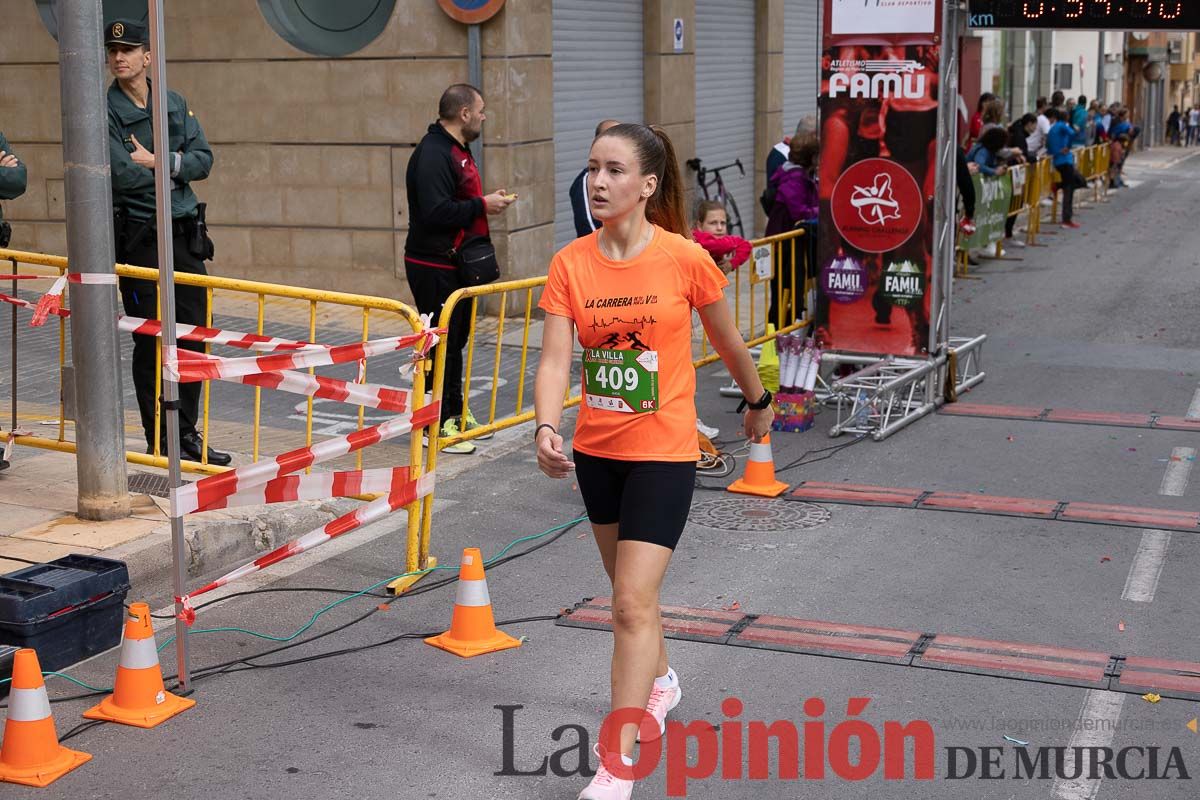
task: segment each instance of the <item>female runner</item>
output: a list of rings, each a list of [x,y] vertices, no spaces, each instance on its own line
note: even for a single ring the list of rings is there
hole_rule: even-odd
[[[611,709],[645,709],[655,723],[642,726],[642,738],[663,734],[666,713],[680,701],[678,678],[669,667],[659,613],[659,592],[670,558],[686,524],[693,493],[698,452],[691,322],[692,309],[697,310],[708,336],[747,399],[744,433],[756,441],[768,433],[773,417],[770,393],[764,389],[723,295],[728,282],[703,248],[689,239],[678,162],[671,142],[663,129],[622,123],[594,139],[588,162],[591,209],[604,227],[567,245],[553,258],[540,306],[546,313],[542,354],[536,380],[537,456],[540,469],[551,478],[565,478],[574,470],[611,587],[614,642],[611,671]],[[629,800],[632,790],[632,753],[640,730],[637,724],[611,725],[599,750],[601,765],[579,800]],[[557,431],[569,383],[575,335],[584,349],[584,398],[574,436],[572,459],[563,452],[563,438]]]

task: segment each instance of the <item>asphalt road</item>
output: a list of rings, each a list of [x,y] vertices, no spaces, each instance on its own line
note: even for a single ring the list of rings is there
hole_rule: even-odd
[[[198,707],[150,732],[102,725],[71,740],[96,759],[39,794],[43,797],[294,798],[574,798],[585,778],[503,774],[506,746],[501,706],[513,706],[512,766],[534,771],[544,756],[577,743],[576,723],[593,740],[608,701],[609,634],[532,621],[508,629],[529,638],[520,649],[463,661],[412,639],[305,663],[211,674],[196,682]],[[701,491],[663,590],[667,604],[1199,662],[1198,533],[972,514],[757,500],[730,507],[728,493]],[[904,780],[886,780],[880,767],[862,781],[844,779],[827,766],[825,779],[780,780],[774,755],[769,780],[694,778],[687,796],[719,798],[1191,798],[1200,776],[1200,737],[1185,727],[1200,711],[1197,702],[1091,690],[1059,683],[689,641],[671,641],[671,662],[681,676],[684,698],[673,720],[824,722],[827,741],[847,718],[850,698],[870,698],[858,717],[877,733],[889,722],[928,721],[936,736],[933,779],[914,780],[911,746]],[[954,333],[987,333],[986,382],[963,399],[969,402],[1177,415],[1200,412],[1200,228],[1191,220],[1200,201],[1200,157],[1169,165],[1160,154],[1155,165],[1129,168],[1137,185],[1078,215],[1082,230],[1061,232],[1047,248],[1028,248],[1022,261],[984,263],[955,287]],[[863,442],[782,475],[782,479],[857,483],[1196,510],[1200,493],[1178,451],[1200,449],[1200,433],[960,417],[938,414],[881,443]],[[478,546],[490,558],[513,539],[562,525],[582,514],[572,482],[552,482],[538,474],[530,450],[520,448],[440,484],[432,550],[450,565],[464,546]],[[593,544],[580,526],[543,548],[489,571],[491,598],[499,619],[553,615],[587,597],[608,594]],[[367,587],[399,570],[403,540],[392,523],[349,535],[331,556],[313,550],[271,587]],[[1189,779],[1174,768],[1165,781],[1115,777],[1075,782],[1015,773],[1018,745],[1004,736],[1038,747],[1144,748],[1129,755],[1132,772],[1148,765],[1147,748],[1158,747],[1159,775],[1176,747]],[[453,598],[452,586],[401,599],[344,630],[254,663],[261,666],[447,627]],[[233,599],[201,613],[196,628],[241,628],[288,637],[336,595],[271,593]],[[278,645],[228,631],[192,635],[193,663],[202,667],[248,657]],[[734,401],[718,398],[719,368],[702,373],[702,417],[731,435]],[[827,412],[816,430],[774,439],[777,464],[830,445]],[[965,771],[963,748],[991,747],[1004,778],[948,777]],[[326,632],[378,607],[374,597],[351,600],[320,617],[309,634]],[[81,680],[107,686],[116,658],[111,654],[73,670]],[[635,797],[662,797],[668,786],[662,766],[635,791]],[[60,732],[76,725],[84,700],[54,705]],[[733,696],[745,705],[740,714],[726,715],[720,703]],[[824,700],[824,715],[804,705],[810,697]],[[55,681],[56,697],[78,691]]]

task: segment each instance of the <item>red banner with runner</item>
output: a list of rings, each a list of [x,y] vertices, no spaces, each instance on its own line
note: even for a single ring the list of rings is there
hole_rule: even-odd
[[[821,94],[821,132],[818,302],[817,317],[818,333],[826,347],[841,352],[900,355],[927,354],[930,319],[930,288],[933,264],[933,202],[936,180],[940,2],[936,0],[825,0]]]

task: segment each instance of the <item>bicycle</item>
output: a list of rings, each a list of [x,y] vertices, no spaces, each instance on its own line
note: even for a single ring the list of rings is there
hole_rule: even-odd
[[[698,185],[706,200],[715,200],[722,203],[726,208],[728,223],[728,231],[745,239],[744,226],[735,199],[727,190],[721,175],[722,171],[737,167],[741,175],[745,177],[745,170],[740,158],[729,164],[714,168],[707,168],[703,166],[701,159],[697,157],[687,161],[686,166],[696,172]],[[710,196],[709,187],[715,187],[715,196]],[[713,176],[710,181],[709,175]]]

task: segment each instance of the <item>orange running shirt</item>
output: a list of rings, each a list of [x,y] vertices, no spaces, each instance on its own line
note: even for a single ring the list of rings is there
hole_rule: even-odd
[[[591,408],[581,403],[573,447],[591,456],[633,461],[691,462],[699,457],[694,399],[696,379],[692,359],[692,311],[723,299],[728,281],[701,245],[656,226],[651,241],[640,255],[627,261],[612,261],[599,250],[598,231],[573,241],[554,256],[540,305],[543,310],[573,320],[582,347],[624,350],[653,350],[658,352],[659,409],[652,413],[631,414]]]

